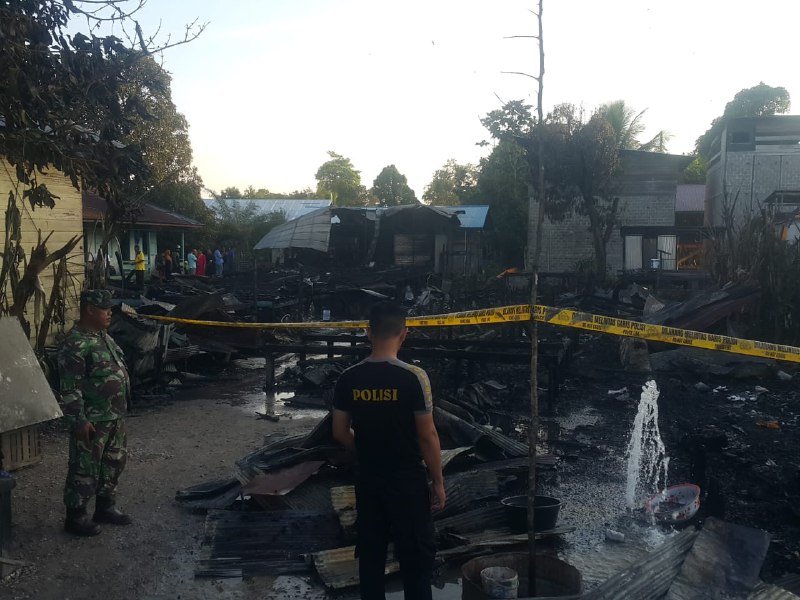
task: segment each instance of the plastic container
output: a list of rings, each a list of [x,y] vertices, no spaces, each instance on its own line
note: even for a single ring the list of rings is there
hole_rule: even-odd
[[[519,579],[517,572],[512,568],[499,566],[497,567],[488,567],[482,570],[480,575],[483,589],[489,598],[498,599],[518,599]]]
[[[545,531],[556,528],[561,505],[560,499],[544,496],[535,496],[535,531]],[[509,519],[509,524],[516,533],[523,533],[527,531],[527,496],[521,495],[504,498],[500,501],[506,508]]]
[[[528,553],[503,553],[475,558],[462,565],[462,600],[487,600],[491,597],[483,590],[481,574],[483,570],[492,567],[506,567],[517,572],[519,584],[518,595],[524,597],[528,594]],[[580,572],[573,566],[553,556],[536,554],[536,573],[537,597],[541,600],[551,599],[566,600],[577,600],[582,592],[582,580]]]
[[[645,503],[646,513],[653,515],[656,521],[669,524],[685,522],[691,519],[698,512],[700,505],[700,489],[696,484],[684,483],[669,487],[664,492],[651,496]]]

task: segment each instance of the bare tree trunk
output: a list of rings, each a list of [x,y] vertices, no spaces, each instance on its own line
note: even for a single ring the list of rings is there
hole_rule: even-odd
[[[603,283],[607,278],[607,246],[616,224],[619,205],[619,198],[611,199],[611,206],[600,208],[597,204],[598,200],[593,197],[584,197],[584,204],[590,223],[590,230],[594,252],[594,282]],[[605,215],[601,215],[601,211],[605,211]]]
[[[540,131],[538,138],[537,191],[534,199],[532,194],[529,206],[529,232],[533,230],[530,239],[532,246],[529,250],[531,278],[531,337],[530,395],[531,423],[528,436],[529,450],[529,470],[527,514],[528,518],[529,584],[528,596],[536,596],[536,551],[535,528],[536,466],[539,423],[538,388],[538,322],[534,316],[538,300],[538,266],[541,250],[542,228],[544,216],[545,196],[544,137],[541,128],[544,122],[543,95],[543,80],[545,72],[545,58],[543,40],[543,0],[538,0],[538,12],[536,13],[538,24],[539,71],[537,79],[538,84],[537,103],[537,114]]]

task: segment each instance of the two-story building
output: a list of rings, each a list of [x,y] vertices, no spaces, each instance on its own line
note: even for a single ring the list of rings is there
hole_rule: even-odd
[[[728,223],[739,224],[746,218],[757,214],[761,209],[771,205],[778,207],[780,212],[793,212],[800,206],[800,115],[775,115],[771,116],[744,118],[732,118],[725,121],[720,136],[713,142],[707,178],[705,205],[705,221],[707,226],[720,227]]]

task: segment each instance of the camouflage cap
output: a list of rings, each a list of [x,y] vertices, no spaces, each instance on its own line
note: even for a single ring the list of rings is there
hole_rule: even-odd
[[[111,292],[105,290],[89,290],[81,293],[80,297],[80,301],[103,309],[111,308],[113,305]]]

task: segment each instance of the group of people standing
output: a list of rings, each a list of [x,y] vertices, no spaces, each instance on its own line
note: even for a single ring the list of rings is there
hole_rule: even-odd
[[[185,272],[191,275],[214,277],[220,277],[224,275],[233,275],[236,271],[236,253],[234,248],[218,248],[213,249],[193,249],[186,255]],[[155,269],[160,279],[170,279],[173,273],[180,273],[184,271],[178,257],[169,249],[165,249],[158,257]]]
[[[234,248],[216,248],[213,252],[209,249],[205,250],[201,249],[200,250],[194,249],[187,255],[188,273],[192,275],[215,277],[222,277],[223,273],[229,275],[235,273],[235,263],[236,257]]]

